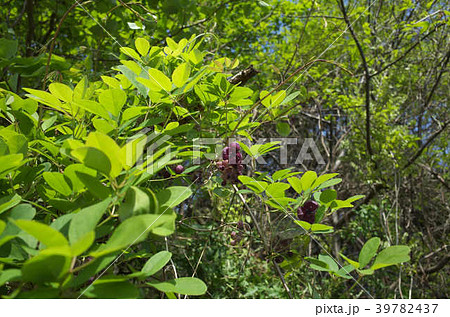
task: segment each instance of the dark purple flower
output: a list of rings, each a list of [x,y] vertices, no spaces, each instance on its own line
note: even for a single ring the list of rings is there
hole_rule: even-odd
[[[230,149],[229,147],[225,147],[222,152],[222,156],[223,160],[227,160],[229,159],[229,155]]]
[[[279,255],[275,257],[274,261],[279,264],[283,262],[284,260],[283,256]]]
[[[310,200],[306,202],[305,203],[305,204],[298,209],[297,214],[299,220],[305,221],[311,224],[313,224],[315,220],[315,214],[318,207],[319,206],[317,202]]]

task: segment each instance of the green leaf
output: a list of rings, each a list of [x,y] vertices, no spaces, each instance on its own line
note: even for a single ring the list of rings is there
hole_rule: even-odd
[[[173,186],[165,189],[157,193],[156,197],[160,205],[160,211],[163,212],[168,209],[176,206],[188,198],[192,195],[192,191],[190,187],[180,186]]]
[[[106,76],[101,76],[102,80],[110,87],[119,89],[121,84],[120,83],[118,80],[112,77]]]
[[[0,220],[0,235],[2,234],[6,226],[6,223],[4,221]]]
[[[121,120],[122,124],[128,121],[137,117],[145,115],[149,110],[149,107],[143,106],[138,106],[136,107],[126,108],[122,114]]]
[[[80,180],[87,188],[92,195],[101,199],[105,199],[111,195],[111,192],[108,187],[104,186],[97,178],[91,175],[81,172],[75,171],[75,173]]]
[[[311,229],[312,225],[309,223],[304,221],[296,220],[293,222],[295,223],[304,229],[304,230],[309,231]]]
[[[148,51],[149,51],[150,45],[148,41],[146,39],[142,38],[137,38],[135,41],[135,46],[140,55],[143,56],[147,55]]]
[[[317,178],[317,176],[316,172],[312,171],[306,171],[302,176],[300,180],[301,182],[303,191],[305,191],[311,188],[313,183]]]
[[[370,269],[359,270],[359,268],[357,271],[359,274],[364,275],[372,275],[374,274],[374,270],[370,268]]]
[[[178,44],[172,39],[168,37],[167,36],[166,40],[168,47],[174,51],[176,51],[178,48]]]
[[[280,182],[276,182],[276,183],[269,184],[265,190],[269,198],[273,198],[284,197],[285,195],[285,191],[290,188],[290,185],[285,183]]]
[[[75,193],[77,193],[86,187],[84,184],[77,175],[76,172],[80,172],[95,177],[97,173],[96,172],[95,170],[89,168],[82,164],[71,164],[66,167],[64,171],[64,177],[65,175],[70,181],[72,185],[73,191]]]
[[[140,77],[136,79],[143,84],[151,90],[155,91],[159,91],[164,90],[162,91],[170,92],[172,88],[172,84],[169,78],[163,73],[160,70],[152,68],[148,70],[149,79],[142,78]]]
[[[111,170],[109,176],[114,178],[118,176],[122,170],[122,165],[120,159],[120,148],[115,142],[115,141],[105,134],[100,132],[91,132],[88,137],[86,142],[86,146],[91,147],[97,148],[97,149],[102,151],[108,158],[111,164]]]
[[[87,282],[90,278],[94,276],[104,269],[113,261],[117,258],[117,253],[113,253],[97,259],[91,260],[86,268],[80,271],[70,282],[69,287],[77,287]]]
[[[19,204],[22,198],[17,194],[13,194],[15,195],[8,195],[1,198],[0,199],[0,214]]]
[[[16,297],[14,298],[19,299],[55,299],[60,298],[60,290],[56,288],[50,287],[42,286],[29,291],[23,291]]]
[[[381,240],[377,237],[373,237],[366,242],[360,252],[359,256],[359,260],[360,268],[364,268],[371,260],[376,254],[379,247]]]
[[[11,155],[6,155],[0,156],[0,178],[4,177],[5,176],[11,172],[15,170],[25,163],[27,161],[23,161],[23,155],[21,154],[9,154]]]
[[[402,245],[398,245],[396,246],[391,246],[381,251],[377,256],[371,268],[373,270],[377,270],[377,269],[397,264],[404,262],[408,262],[410,259],[409,252],[410,254],[410,247]]]
[[[106,175],[112,174],[111,169],[111,163],[108,156],[102,151],[94,147],[81,147],[71,151],[72,155],[86,166]]]
[[[70,223],[69,232],[68,236],[69,240],[72,245],[82,238],[90,232],[95,230],[97,224],[105,212],[111,202],[111,198],[108,198],[98,203],[82,209],[77,213],[73,217]]]
[[[172,254],[171,252],[165,251],[161,251],[151,257],[145,264],[141,271],[142,275],[148,277],[146,276],[151,276],[155,274],[159,271],[170,261]]]
[[[183,63],[179,65],[178,65],[176,69],[174,71],[172,75],[172,81],[175,85],[175,86],[180,88],[181,87],[188,81],[191,69],[188,63]]]
[[[34,89],[26,88],[23,89],[31,94],[27,94],[27,96],[40,102],[41,103],[53,108],[59,111],[66,111],[67,109],[68,108],[63,107],[60,101],[56,97],[51,94],[47,92]]]
[[[351,265],[348,265],[341,268],[337,271],[334,273],[338,276],[348,279],[352,279],[352,276],[348,273],[350,273],[356,269]]]
[[[72,193],[71,184],[69,186],[70,180],[62,174],[57,172],[43,172],[43,177],[49,186],[61,194],[65,196],[69,196]]]
[[[92,100],[88,100],[82,99],[77,101],[73,103],[78,107],[79,107],[104,119],[109,120],[111,120],[110,115],[109,115],[107,110],[99,103]]]
[[[77,84],[74,89],[73,94],[73,100],[80,100],[85,98],[87,94],[88,86],[88,81],[86,76],[84,76]]]
[[[279,134],[284,137],[286,137],[290,134],[291,130],[290,125],[288,123],[284,122],[278,122],[276,126],[276,129]]]
[[[315,223],[320,223],[323,219],[326,213],[327,207],[326,205],[321,205],[317,210],[315,216]]]
[[[22,274],[20,269],[8,269],[6,270],[0,271],[0,287],[4,285],[7,282],[13,282],[19,280]]]
[[[109,299],[132,298],[139,298],[139,292],[137,288],[132,284],[128,282],[122,281],[116,282],[118,281],[110,280],[104,281],[100,279],[95,281],[92,285],[88,287],[86,291],[83,295],[90,298]]]
[[[338,175],[340,173],[332,173],[328,174],[324,174],[319,176],[314,182],[312,186],[312,188],[319,186],[330,179]]]
[[[159,209],[158,201],[154,193],[150,189],[146,188],[142,189],[134,186],[132,186],[127,190],[124,202],[120,205],[119,210],[119,216],[122,221],[133,216],[144,214],[154,213],[158,213]]]
[[[119,89],[110,89],[103,91],[99,96],[99,101],[102,106],[110,112],[113,116],[118,117],[127,99],[127,95],[126,94],[123,90]]]
[[[29,204],[19,204],[12,209],[8,216],[9,218],[14,220],[21,219],[29,220],[33,219],[36,214],[36,210]],[[20,198],[19,201],[20,203]]]
[[[326,225],[322,224],[312,224],[311,227],[311,231],[315,233],[330,233],[334,231],[334,228],[331,226]]]
[[[48,248],[53,247],[63,246],[67,246],[68,242],[64,236],[58,231],[45,224],[30,220],[16,220],[14,223],[21,229],[33,236]]]
[[[357,200],[361,199],[365,197],[365,195],[356,195],[354,196],[353,196],[345,200],[346,203],[352,203]]]
[[[75,243],[71,244],[71,248],[72,254],[73,256],[77,256],[88,250],[90,246],[91,246],[95,239],[95,231],[91,231],[86,233],[83,237],[79,238]]]
[[[140,57],[134,49],[127,47],[121,47],[120,50],[122,53],[130,57],[135,60],[140,60]]]
[[[328,266],[327,262],[326,262],[322,260],[310,257],[305,257],[305,259],[311,262],[310,267],[316,270],[329,272],[330,270]]]
[[[6,59],[7,60],[12,59],[15,55],[17,51],[18,45],[18,40],[11,40],[4,38],[0,38],[0,58]]]
[[[268,187],[268,183],[266,182],[261,181],[257,181],[253,178],[246,176],[242,175],[238,177],[239,180],[250,189],[256,193],[261,193]]]
[[[337,193],[335,190],[329,189],[327,189],[321,193],[320,196],[320,201],[325,204],[327,204],[331,202],[337,198]]]
[[[321,261],[325,262],[330,271],[337,272],[339,268],[338,265],[335,260],[331,257],[327,255],[319,255],[318,258]]]
[[[205,283],[198,278],[190,277],[184,277],[176,279],[160,282],[151,282],[147,284],[163,292],[168,293],[177,293],[185,295],[202,295],[206,293],[207,287]]]
[[[73,96],[73,92],[71,88],[64,84],[60,83],[53,83],[49,85],[49,90],[55,97],[68,103],[72,102]]]
[[[3,154],[23,154],[23,158],[27,155],[28,151],[28,142],[26,137],[22,134],[20,134],[8,129],[0,130],[0,136],[5,142],[9,151],[7,151]],[[1,163],[6,163],[9,165],[13,164],[14,165],[19,166],[22,164],[18,164],[9,162],[4,158]],[[13,161],[18,160],[19,163],[21,161],[11,156],[6,156]],[[10,168],[2,165],[2,169],[6,169]]]
[[[289,169],[284,169],[282,170],[278,170],[277,172],[273,173],[272,178],[275,181],[281,180],[289,176],[288,174],[292,171]]]
[[[40,284],[47,282],[56,282],[61,280],[70,269],[71,260],[71,256],[70,248],[66,246],[67,247],[51,248],[40,251],[40,254],[26,261],[22,268],[22,280]]]
[[[302,192],[302,187],[301,180],[299,178],[295,177],[291,177],[287,179],[289,183],[295,191],[299,194],[303,193]]]
[[[106,244],[101,246],[98,250],[91,253],[91,256],[98,257],[123,249],[140,242],[144,240],[149,233],[151,233],[162,236],[166,236],[172,234],[175,229],[175,224],[176,214],[172,211],[170,212],[166,212],[160,215],[148,214],[136,216],[129,218],[120,224],[113,233],[111,237]]]
[[[322,183],[322,184],[317,187],[317,191],[318,190],[329,187],[333,186],[342,182],[342,179],[340,178],[334,178],[336,179],[331,179]]]

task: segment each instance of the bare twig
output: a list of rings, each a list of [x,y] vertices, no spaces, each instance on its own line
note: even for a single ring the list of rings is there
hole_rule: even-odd
[[[450,120],[449,120],[443,124],[439,129],[434,132],[415,154],[411,156],[407,163],[403,166],[402,170],[406,169],[407,168],[412,164],[415,162],[415,161],[422,153],[432,142],[435,138],[441,134],[449,124]]]
[[[362,47],[355,33],[347,15],[345,5],[343,0],[340,0],[340,8],[343,14],[344,19],[347,25],[351,35],[358,49],[361,59],[364,71],[365,97],[366,119],[366,124],[365,128],[366,134],[366,146],[370,158],[373,154],[371,143],[370,110],[370,75],[365,55]]]

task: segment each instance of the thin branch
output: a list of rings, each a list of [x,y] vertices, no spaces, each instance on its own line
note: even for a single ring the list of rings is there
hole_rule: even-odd
[[[407,168],[412,164],[414,163],[416,159],[420,156],[427,146],[438,136],[442,133],[449,124],[450,120],[446,122],[428,138],[428,139],[420,148],[408,161],[403,167],[402,170],[406,169]]]
[[[374,77],[377,76],[382,73],[389,68],[394,65],[398,62],[402,60],[417,46],[424,40],[433,33],[440,27],[446,24],[443,23],[442,24],[436,25],[436,27],[421,38],[418,41],[405,51],[405,53],[392,62],[383,67],[382,69],[370,75],[370,77]]]
[[[441,175],[435,172],[431,167],[424,164],[419,163],[415,163],[420,166],[426,170],[433,176],[438,180],[449,190],[450,190],[450,186]]]
[[[373,154],[371,143],[371,139],[370,116],[370,75],[365,55],[362,47],[355,33],[347,15],[344,2],[343,0],[340,0],[340,8],[343,14],[344,20],[356,45],[359,52],[364,70],[364,74],[365,94],[366,121],[366,127],[365,125],[366,135],[366,146],[370,158]]]
[[[260,236],[263,241],[264,248],[267,254],[269,253],[268,246],[264,235],[253,212],[247,204],[244,197],[243,197],[236,185],[232,185],[235,191],[238,195],[240,199],[243,203],[250,215]],[[292,293],[291,293],[289,288],[287,285],[283,275],[277,263],[273,260],[272,259],[272,263],[273,263],[283,285],[290,298],[293,299]]]
[[[263,99],[264,100],[295,76],[303,70],[317,62],[322,62],[332,64],[338,67],[351,74],[352,76],[352,73],[347,70],[339,64],[333,61],[331,61],[323,59],[315,59],[308,62],[302,66],[298,68],[287,78],[277,85],[262,98],[257,101],[254,105],[243,114],[233,130],[232,129],[231,134],[233,134],[236,132],[240,125],[249,114],[252,113],[255,108],[262,104]]]
[[[435,265],[424,269],[425,273],[429,274],[437,272],[450,262],[450,255],[448,254],[447,254],[436,264]]]

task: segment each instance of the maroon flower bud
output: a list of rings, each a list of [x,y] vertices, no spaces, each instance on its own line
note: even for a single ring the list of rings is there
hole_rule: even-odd
[[[235,240],[231,240],[230,243],[233,247],[234,246],[237,244],[237,241]]]
[[[237,233],[234,231],[232,231],[230,235],[231,237],[231,238],[235,239],[237,237]]]
[[[234,156],[232,152],[230,155],[230,159],[229,157],[230,164],[236,165],[238,164],[239,166],[242,162],[242,154],[238,152],[237,154],[236,152]]]
[[[230,149],[229,147],[225,147],[222,152],[222,156],[223,160],[228,160],[229,158],[229,153]]]
[[[231,149],[237,152],[241,151],[240,150],[240,145],[236,142],[232,142],[229,146]]]
[[[175,168],[175,173],[177,174],[181,174],[184,170],[184,166],[180,165],[177,165]]]

